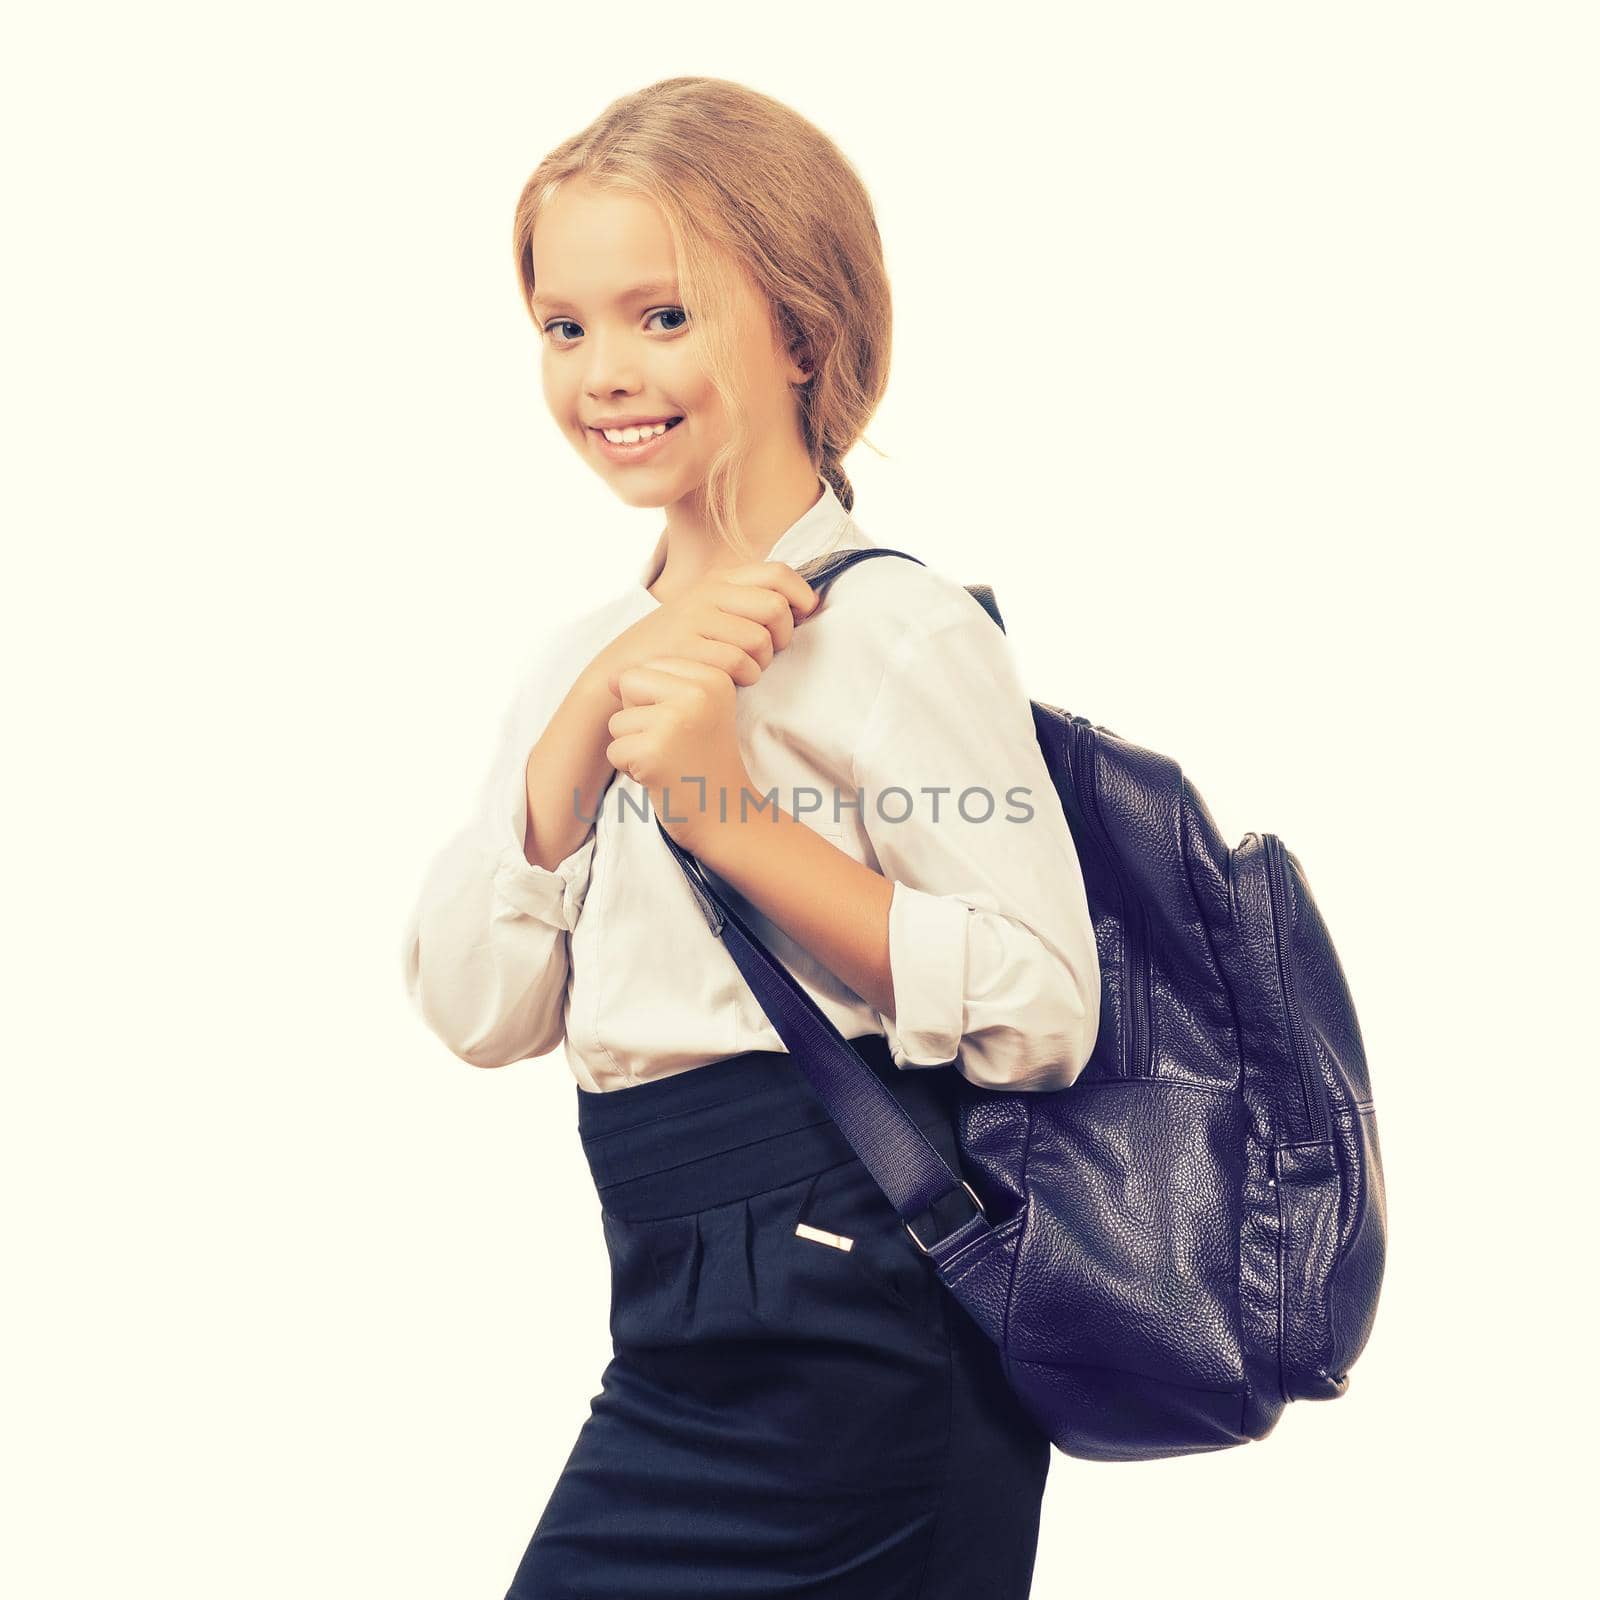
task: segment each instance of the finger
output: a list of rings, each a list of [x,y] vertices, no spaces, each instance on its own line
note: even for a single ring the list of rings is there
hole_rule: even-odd
[[[727,674],[704,663],[671,656],[661,656],[623,670],[618,677],[618,689],[625,706],[654,704],[680,690],[686,678],[708,688],[717,688],[717,678],[727,682]]]
[[[765,583],[750,583],[729,581],[713,591],[712,600],[722,613],[753,620],[768,632],[773,653],[787,648],[798,620],[791,595]]]
[[[780,594],[789,605],[796,621],[809,616],[820,601],[817,592],[788,564],[778,560],[750,564],[730,570],[724,581],[743,585],[763,587]]]
[[[700,660],[719,671],[732,680],[736,687],[746,687],[759,680],[765,669],[760,660],[749,652],[735,645],[703,637],[686,642],[683,647],[695,659]]]
[[[702,637],[696,637],[684,642],[682,648],[692,652],[691,658],[701,661],[733,681],[736,687],[745,687],[759,680],[763,669],[760,663],[749,653],[738,646]],[[621,698],[617,674],[613,673],[608,680],[608,687],[613,697]]]
[[[712,690],[720,689],[728,680],[727,674],[703,661],[687,657],[666,655],[653,658],[645,664],[645,670],[656,672],[668,680],[675,679],[688,682],[700,687]],[[663,683],[663,690],[670,692],[672,683]]]
[[[625,707],[612,714],[608,720],[607,727],[613,739],[619,739],[646,730],[651,720],[651,708],[647,706]]]
[[[788,600],[773,591],[764,588],[727,584],[711,595],[705,608],[696,612],[693,625],[702,637],[733,645],[744,651],[757,666],[765,670],[777,652],[787,645],[795,624]]]
[[[606,747],[605,754],[607,760],[616,771],[638,781],[632,769],[632,761],[642,754],[641,743],[637,735],[633,735],[614,740]]]

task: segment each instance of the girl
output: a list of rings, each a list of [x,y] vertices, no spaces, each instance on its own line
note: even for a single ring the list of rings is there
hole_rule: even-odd
[[[840,576],[820,601],[798,570],[832,549],[869,547],[842,464],[885,391],[892,319],[880,238],[864,187],[833,143],[788,107],[722,79],[670,78],[620,100],[541,163],[518,201],[513,238],[522,291],[542,341],[543,391],[558,427],[616,495],[667,518],[636,584],[544,640],[513,703],[477,817],[433,862],[407,931],[406,981],[422,1018],[466,1062],[495,1067],[565,1047],[611,1264],[613,1357],[506,1599],[801,1595],[864,1600],[1019,1599],[1029,1592],[1050,1449],[1004,1382],[996,1349],[954,1301],[796,1067],[700,910],[657,825],[693,854],[955,1168],[955,1077],[1015,1091],[1065,1087],[1087,1062],[1098,1028],[1100,977],[1081,873],[1004,634],[957,581],[911,561],[877,557]]]

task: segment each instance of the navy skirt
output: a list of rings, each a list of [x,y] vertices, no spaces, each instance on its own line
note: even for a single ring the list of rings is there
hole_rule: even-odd
[[[597,1188],[610,1263],[612,1358],[505,1600],[769,1600],[776,1595],[838,1600],[1023,1600],[1029,1594],[1051,1446],[1008,1388],[995,1347],[952,1297],[787,1053],[754,1051],[604,1094],[577,1089],[580,1138]],[[958,1172],[955,1067],[897,1069],[880,1035],[850,1041]]]

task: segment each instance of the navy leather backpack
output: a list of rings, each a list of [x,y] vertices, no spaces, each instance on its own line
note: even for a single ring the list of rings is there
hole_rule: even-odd
[[[1036,732],[1081,861],[1103,975],[1101,1023],[1092,1057],[1072,1086],[1053,1092],[992,1090],[958,1077],[957,1137],[963,1171],[955,1172],[799,985],[722,897],[697,860],[662,831],[713,931],[725,944],[796,1063],[954,1297],[1000,1349],[1008,1382],[1060,1451],[1098,1461],[1151,1459],[1221,1449],[1266,1436],[1290,1400],[1338,1398],[1373,1326],[1386,1254],[1386,1206],[1372,1091],[1352,995],[1298,859],[1275,835],[1251,833],[1229,850],[1199,795],[1175,763],[1062,709],[1032,701]],[[907,553],[877,547],[838,552],[798,569],[819,592],[857,560]],[[968,591],[1004,627],[991,590],[974,584]]]

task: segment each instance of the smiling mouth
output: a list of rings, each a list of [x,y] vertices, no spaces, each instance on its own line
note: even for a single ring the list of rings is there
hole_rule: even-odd
[[[682,422],[682,416],[668,419],[664,432],[658,434],[653,431],[644,437],[631,442],[610,440],[606,435],[606,431],[600,428],[591,429],[597,438],[614,449],[622,449],[642,447],[662,438]]]

